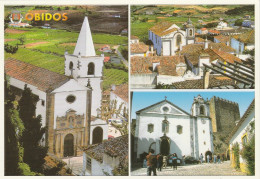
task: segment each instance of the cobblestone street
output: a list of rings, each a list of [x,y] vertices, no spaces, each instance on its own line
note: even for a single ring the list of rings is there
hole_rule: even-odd
[[[218,164],[206,164],[206,163],[195,165],[178,166],[178,170],[174,170],[168,166],[166,169],[162,169],[162,171],[157,171],[157,175],[160,176],[173,176],[171,175],[180,176],[230,176],[234,175],[239,176],[246,175],[246,174],[235,170],[235,169],[230,166],[230,161],[225,161],[224,163]],[[131,173],[132,176],[136,175],[137,176],[145,176],[146,174],[147,169],[145,168],[138,168],[140,169],[133,170]]]

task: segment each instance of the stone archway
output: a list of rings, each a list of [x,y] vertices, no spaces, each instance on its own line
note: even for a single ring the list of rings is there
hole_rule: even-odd
[[[74,136],[71,134],[67,134],[64,139],[64,157],[73,156],[74,154]]]
[[[160,153],[165,156],[168,156],[170,153],[170,140],[169,139],[165,134],[162,138],[161,136],[160,149]]]
[[[212,152],[210,151],[206,151],[205,154],[205,161],[207,161],[207,155],[211,156],[210,157],[210,161],[212,158]]]
[[[97,127],[93,130],[92,135],[92,144],[102,143],[103,139],[103,129],[101,127]]]

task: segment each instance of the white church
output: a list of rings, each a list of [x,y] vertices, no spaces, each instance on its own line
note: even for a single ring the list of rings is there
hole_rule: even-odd
[[[136,126],[134,148],[135,157],[138,159],[142,159],[142,154],[148,153],[150,149],[154,149],[156,154],[160,153],[165,156],[175,153],[177,154],[178,158],[182,158],[182,155],[195,157],[197,160],[201,152],[205,158],[205,155],[213,153],[213,137],[211,121],[209,114],[209,101],[205,100],[199,95],[194,98],[191,110],[191,115],[166,99],[140,110],[136,112]]]
[[[108,125],[101,120],[97,118],[97,109],[101,107],[101,87],[103,72],[103,65],[104,55],[97,56],[95,50],[89,25],[88,18],[85,17],[77,42],[73,55],[65,51],[65,76],[15,59],[9,59],[5,60],[5,72],[9,78],[11,87],[15,89],[21,93],[25,85],[31,89],[33,94],[37,95],[40,99],[36,105],[36,115],[42,115],[42,125],[48,127],[46,132],[41,144],[49,147],[49,152],[54,154],[59,157],[76,156],[81,155],[83,151],[80,151],[79,146],[85,146],[100,142],[108,137]]]

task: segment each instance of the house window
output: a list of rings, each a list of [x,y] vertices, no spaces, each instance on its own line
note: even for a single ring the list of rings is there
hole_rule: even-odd
[[[205,130],[203,130],[203,133],[205,133]]]
[[[44,106],[45,106],[45,100],[41,100],[41,105]]]
[[[206,142],[204,140],[204,145],[206,145]]]
[[[86,165],[86,169],[89,171],[91,171],[91,158],[87,157]]]
[[[95,67],[94,62],[93,64],[92,62],[88,64],[88,75],[94,75]]]
[[[176,40],[176,46],[179,47],[182,42],[181,37],[180,33],[179,35],[178,33]]]
[[[147,128],[148,132],[152,133],[154,130],[154,125],[152,124],[148,124],[148,130]]]
[[[177,128],[177,132],[178,134],[182,134],[183,132],[183,127],[180,125],[178,125]]]
[[[242,138],[242,144],[246,144],[247,142],[247,135],[245,134]]]
[[[66,101],[69,103],[73,103],[76,99],[77,98],[73,95],[69,95],[68,97],[67,95]]]
[[[163,119],[162,126],[162,132],[164,133],[168,133],[169,131],[169,121],[168,123],[166,116],[164,121]]]
[[[205,111],[204,106],[200,106],[200,115],[205,115]]]

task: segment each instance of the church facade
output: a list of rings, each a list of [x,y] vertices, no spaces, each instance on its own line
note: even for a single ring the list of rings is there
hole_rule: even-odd
[[[209,116],[209,101],[205,100],[199,95],[195,98],[192,105],[191,114],[188,113],[166,99],[136,112],[136,126],[134,148],[135,158],[140,159],[143,153],[148,153],[150,149],[154,149],[156,154],[160,153],[163,155],[169,155],[175,152],[180,159],[183,155],[194,157],[198,159],[201,152],[204,156],[213,153],[213,137],[211,120]]]
[[[5,72],[9,78],[11,87],[20,95],[25,85],[32,90],[33,94],[39,97],[39,101],[37,101],[35,115],[42,115],[42,125],[48,127],[40,145],[48,146],[48,152],[54,154],[58,157],[77,156],[82,155],[82,151],[78,148],[82,146],[87,146],[93,142],[107,139],[107,124],[92,119],[97,117],[97,110],[101,105],[101,90],[103,62],[104,56],[96,56],[87,16],[85,17],[78,39],[73,55],[65,52],[65,76],[15,59],[9,59],[5,60]],[[99,137],[97,140],[95,136]]]

